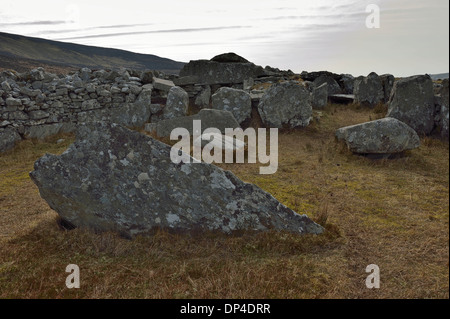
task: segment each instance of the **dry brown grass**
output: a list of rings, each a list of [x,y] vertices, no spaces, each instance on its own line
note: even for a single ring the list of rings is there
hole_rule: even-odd
[[[44,142],[23,142],[14,150],[0,156],[0,298],[305,298],[449,298],[449,163],[448,144],[429,138],[423,139],[421,148],[391,160],[372,160],[351,154],[334,140],[333,131],[339,127],[364,122],[377,115],[373,111],[350,106],[332,105],[326,109],[320,122],[302,130],[285,131],[279,135],[280,160],[278,173],[268,176],[258,175],[259,164],[220,165],[246,181],[256,184],[299,213],[305,213],[319,222],[326,223],[327,233],[319,236],[299,236],[278,232],[232,237],[217,234],[191,235],[178,235],[159,232],[151,237],[140,237],[131,241],[110,233],[95,234],[83,229],[65,230],[58,225],[57,216],[39,196],[37,189],[27,176],[34,161],[45,152],[61,153],[74,138],[68,136],[63,144],[56,145],[57,137]],[[68,290],[65,286],[65,267],[70,263],[79,264],[81,271],[81,289]],[[376,291],[365,288],[366,266],[373,263],[381,269],[381,288]]]

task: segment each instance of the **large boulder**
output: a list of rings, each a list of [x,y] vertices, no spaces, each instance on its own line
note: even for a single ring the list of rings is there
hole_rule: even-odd
[[[189,97],[187,92],[180,87],[174,85],[169,91],[167,99],[166,105],[163,110],[163,118],[166,119],[177,117],[186,116],[188,111],[189,103]]]
[[[13,148],[17,142],[21,140],[21,137],[14,128],[6,128],[4,129],[0,129],[0,153],[1,153],[8,150]]]
[[[257,78],[266,74],[263,68],[252,63],[243,63],[229,62],[225,63],[207,60],[194,60],[184,65],[183,69],[180,72],[180,77],[191,76],[197,76],[201,84],[235,84],[242,83],[250,78]]]
[[[268,127],[277,128],[290,127],[288,128],[301,127],[305,127],[309,125],[312,115],[311,97],[309,91],[304,87],[298,84],[297,82],[290,81],[275,84],[270,87],[265,93],[261,99],[258,108],[259,113],[263,122]]]
[[[366,77],[360,77],[356,78],[354,84],[354,88],[355,102],[366,106],[373,107],[380,103],[384,102],[384,97],[385,95],[383,85],[380,77],[376,73],[372,72]]]
[[[240,125],[251,117],[252,105],[251,97],[249,93],[245,91],[226,87],[221,87],[216,93],[212,95],[212,108],[219,110],[230,111],[235,117]]]
[[[196,162],[175,164],[171,160],[171,147],[142,134],[127,129],[115,124],[98,122],[80,125],[75,142],[60,156],[47,154],[36,161],[30,176],[34,183],[38,186],[41,197],[70,225],[102,231],[117,231],[129,237],[150,232],[155,229],[166,229],[171,231],[190,232],[216,231],[221,232],[282,230],[298,234],[314,233],[318,234],[323,232],[323,228],[304,215],[299,215],[279,202],[272,196],[254,185],[245,183],[229,172],[209,164]]]
[[[389,101],[387,117],[393,117],[407,124],[420,134],[430,134],[434,127],[434,115],[435,111],[434,100],[433,84],[429,75],[418,75],[398,80],[394,84],[393,90]]]
[[[384,118],[378,120],[351,126],[341,128],[336,131],[336,136],[339,141],[344,141],[350,150],[355,153],[364,154],[392,154],[401,152],[419,147],[420,143],[419,137],[415,131],[403,122],[393,118]]]
[[[186,128],[192,136],[193,133],[193,120],[201,120],[202,129],[211,128],[217,128],[224,134],[226,128],[240,128],[239,124],[236,120],[231,112],[227,111],[208,109],[203,109],[198,113],[191,116],[179,117],[160,121],[156,123],[151,123],[147,124],[145,130],[151,133],[155,133],[159,137],[169,137],[172,131],[176,128]]]

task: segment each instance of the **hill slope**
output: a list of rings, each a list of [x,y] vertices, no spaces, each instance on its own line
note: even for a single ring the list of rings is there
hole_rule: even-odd
[[[0,55],[6,58],[14,58],[13,60],[27,59],[45,63],[71,67],[109,68],[110,69],[122,67],[136,69],[146,69],[159,70],[171,73],[177,73],[183,67],[184,63],[148,54],[139,54],[123,50],[82,45],[77,44],[54,41],[38,38],[28,37],[0,32]]]
[[[440,80],[449,78],[449,73],[443,73],[439,74],[433,74],[429,76],[434,80]]]

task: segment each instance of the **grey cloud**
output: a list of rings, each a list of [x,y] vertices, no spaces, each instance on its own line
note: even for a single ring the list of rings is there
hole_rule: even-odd
[[[341,18],[346,17],[363,16],[368,14],[364,11],[355,11],[351,12],[342,13],[344,12],[338,12],[329,14],[315,15],[317,14],[303,15],[296,15],[284,16],[280,16],[265,18],[262,20],[294,20],[311,19],[315,19],[322,20],[325,18]]]
[[[103,38],[107,37],[126,36],[144,34],[172,33],[181,33],[194,32],[209,31],[226,30],[233,29],[250,28],[250,26],[231,26],[227,27],[220,27],[198,28],[176,29],[161,30],[147,31],[123,32],[115,33],[111,33],[91,35],[72,37],[67,37],[55,39],[56,40],[71,40],[86,39]]]
[[[28,21],[26,22],[22,22],[4,23],[0,23],[0,26],[4,27],[19,26],[24,26],[31,25],[29,26],[38,25],[60,25],[70,23],[74,21]]]
[[[143,24],[138,24],[118,25],[113,25],[103,26],[93,27],[74,29],[53,30],[44,30],[37,32],[31,35],[53,34],[60,34],[76,32],[85,31],[89,31],[103,29],[127,28],[131,28],[135,27],[146,26],[155,25],[152,23],[147,23]]]
[[[134,27],[147,26],[154,25],[154,23],[143,23],[141,24],[129,24],[117,25],[113,25],[103,26],[95,27],[92,29],[106,29],[119,28]]]

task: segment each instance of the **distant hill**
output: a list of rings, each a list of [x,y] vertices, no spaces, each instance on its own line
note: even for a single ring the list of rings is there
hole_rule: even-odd
[[[431,80],[441,80],[449,78],[449,73],[442,73],[440,74],[433,74],[429,76],[433,79]]]
[[[169,73],[177,73],[183,67],[184,63],[148,54],[140,54],[118,49],[106,48],[54,41],[38,38],[17,35],[0,32],[0,67],[15,69],[14,63],[21,65],[25,59],[27,65],[31,65],[37,63],[52,65],[58,67],[80,68],[82,67],[112,69],[123,67],[133,69],[142,70],[147,69],[163,71]],[[5,66],[10,64],[11,62],[12,66]]]

